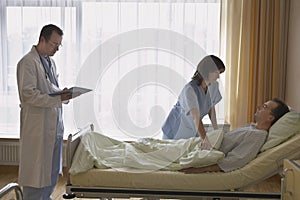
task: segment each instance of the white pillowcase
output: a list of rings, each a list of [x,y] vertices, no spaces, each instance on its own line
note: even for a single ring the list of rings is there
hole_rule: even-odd
[[[290,111],[283,116],[277,121],[273,124],[269,130],[269,132],[268,137],[266,142],[261,149],[261,152],[267,150],[276,146],[282,143],[294,135],[298,133],[300,133],[300,113],[296,111]]]

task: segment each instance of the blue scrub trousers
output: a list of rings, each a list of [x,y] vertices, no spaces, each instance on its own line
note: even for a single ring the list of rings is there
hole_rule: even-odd
[[[63,138],[61,137],[57,137],[59,138],[56,138],[53,155],[52,164],[51,181],[51,185],[47,187],[41,188],[37,188],[25,186],[23,186],[23,200],[52,200],[51,197],[52,192],[53,192],[57,182],[60,169],[62,150],[63,142]]]

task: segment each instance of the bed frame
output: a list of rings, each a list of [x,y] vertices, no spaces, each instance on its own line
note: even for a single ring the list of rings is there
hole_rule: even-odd
[[[167,199],[193,199],[210,198],[216,200],[226,198],[246,198],[269,199],[281,199],[281,193],[265,193],[245,192],[241,191],[246,188],[245,187],[232,191],[208,191],[196,190],[198,191],[174,190],[145,189],[129,188],[98,187],[84,187],[73,185],[70,178],[70,174],[67,174],[66,192],[63,196],[64,199],[71,199],[76,197],[81,198],[104,198],[108,199],[115,198],[128,198],[137,197],[154,199],[158,198]],[[72,163],[72,159],[78,145],[80,141],[80,136],[89,131],[93,131],[94,129],[93,123],[82,129],[78,132],[74,134],[70,134],[68,138],[67,145],[67,169],[70,169]],[[278,170],[269,174],[268,177],[262,178],[265,179],[281,172],[281,170]],[[297,156],[299,156],[300,149],[295,149],[294,155],[296,151]],[[257,180],[253,185],[264,180]],[[99,176],[98,179],[102,179]]]

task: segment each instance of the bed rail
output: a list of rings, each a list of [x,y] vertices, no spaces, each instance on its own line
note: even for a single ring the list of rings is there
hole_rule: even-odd
[[[0,199],[1,199],[10,192],[13,191],[15,192],[16,198],[18,200],[23,200],[23,195],[22,191],[20,187],[17,183],[10,183],[8,184],[1,189],[0,190]]]
[[[155,199],[168,199],[173,198],[183,200],[197,200],[203,198],[221,199],[225,198],[237,198],[242,199],[246,198],[263,199],[281,199],[281,193],[257,193],[249,192],[227,191],[192,191],[156,190],[141,189],[119,188],[103,188],[75,187],[77,186],[70,188],[69,187],[67,192],[72,195],[63,196],[65,199],[69,199],[77,197],[82,198],[130,198],[135,197]]]
[[[67,142],[66,160],[67,162],[67,170],[69,170],[71,166],[73,157],[74,154],[80,141],[80,136],[88,132],[93,131],[94,131],[94,126],[93,124],[89,124],[87,125],[74,134],[69,134]],[[70,180],[68,172],[67,174],[67,185],[71,184],[70,183]]]

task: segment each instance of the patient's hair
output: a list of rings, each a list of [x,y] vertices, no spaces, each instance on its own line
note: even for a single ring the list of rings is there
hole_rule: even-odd
[[[289,112],[289,108],[281,99],[277,98],[273,98],[272,101],[276,103],[277,103],[278,106],[275,108],[271,110],[271,113],[275,118],[272,123],[272,125],[280,118],[285,114],[288,112]]]

